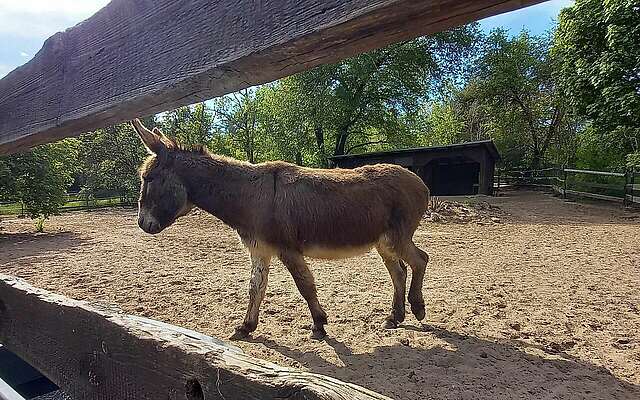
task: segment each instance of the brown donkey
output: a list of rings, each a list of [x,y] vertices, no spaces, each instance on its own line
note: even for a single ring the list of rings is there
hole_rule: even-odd
[[[305,168],[282,162],[271,162],[255,165],[225,157],[209,154],[205,149],[187,150],[181,148],[155,128],[151,132],[136,119],[132,124],[151,154],[141,167],[142,186],[139,202],[139,227],[149,234],[157,234],[196,206],[212,214],[237,231],[250,254],[252,266],[249,294],[249,306],[243,323],[237,327],[232,339],[244,338],[256,329],[260,305],[264,297],[271,258],[277,256],[290,272],[301,294],[308,304],[313,319],[312,338],[325,337],[326,314],[318,301],[314,279],[304,257],[331,259],[346,258],[361,254],[375,246],[391,276],[394,287],[392,310],[383,326],[393,328],[404,320],[407,270],[403,260],[412,268],[412,278],[408,296],[413,314],[421,321],[426,315],[422,291],[422,285],[429,256],[412,242],[412,237],[427,207],[429,191],[420,178],[402,167],[385,164],[366,166],[350,170],[338,169],[328,170]]]

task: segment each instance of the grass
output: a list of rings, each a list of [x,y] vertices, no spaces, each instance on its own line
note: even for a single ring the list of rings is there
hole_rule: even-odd
[[[0,215],[17,215],[21,214],[21,209],[22,211],[21,204],[19,203],[10,203],[8,204],[0,204]]]

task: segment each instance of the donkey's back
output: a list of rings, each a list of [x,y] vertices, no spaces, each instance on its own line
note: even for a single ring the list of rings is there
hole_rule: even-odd
[[[301,250],[305,255],[316,258],[343,258],[364,252],[377,244],[384,235],[410,239],[418,225],[427,207],[429,191],[420,178],[411,172],[397,165],[381,164],[349,169],[339,169],[325,170],[295,167],[290,164],[279,163],[270,167],[274,168],[274,206],[271,216],[273,225],[268,228],[270,232],[277,232],[278,240]]]

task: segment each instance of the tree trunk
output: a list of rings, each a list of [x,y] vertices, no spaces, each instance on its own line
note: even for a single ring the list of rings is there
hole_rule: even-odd
[[[533,149],[530,167],[531,170],[535,170],[540,169],[543,153],[542,155],[540,151],[537,147],[537,146]]]
[[[324,138],[324,133],[322,125],[319,124],[315,126],[314,131],[318,148],[320,155],[320,160],[322,167],[326,168],[328,167],[328,163],[326,155],[325,145]]]
[[[348,136],[348,128],[341,128],[339,131],[338,136],[336,140],[336,145],[334,153],[334,156],[344,155],[345,153],[345,149]]]

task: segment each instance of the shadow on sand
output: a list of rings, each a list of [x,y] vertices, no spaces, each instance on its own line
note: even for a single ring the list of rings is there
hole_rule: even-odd
[[[22,264],[29,264],[37,258],[49,257],[60,254],[62,252],[70,252],[84,245],[88,241],[74,232],[62,231],[55,232],[35,233],[0,233],[0,266],[5,261],[18,261]]]
[[[317,354],[283,346],[268,338],[260,336],[252,340],[297,361],[312,371],[357,384],[396,399],[619,399],[640,399],[640,386],[620,380],[603,368],[561,352],[548,358],[530,354],[521,348],[532,347],[524,343],[508,342],[496,342],[460,334],[432,326],[425,326],[425,330],[442,341],[443,345],[429,348],[412,348],[410,342],[378,347],[371,353],[355,354],[342,342],[333,338],[327,338],[326,343],[333,348],[341,366],[328,361]],[[403,326],[404,329],[420,330],[415,327]]]

